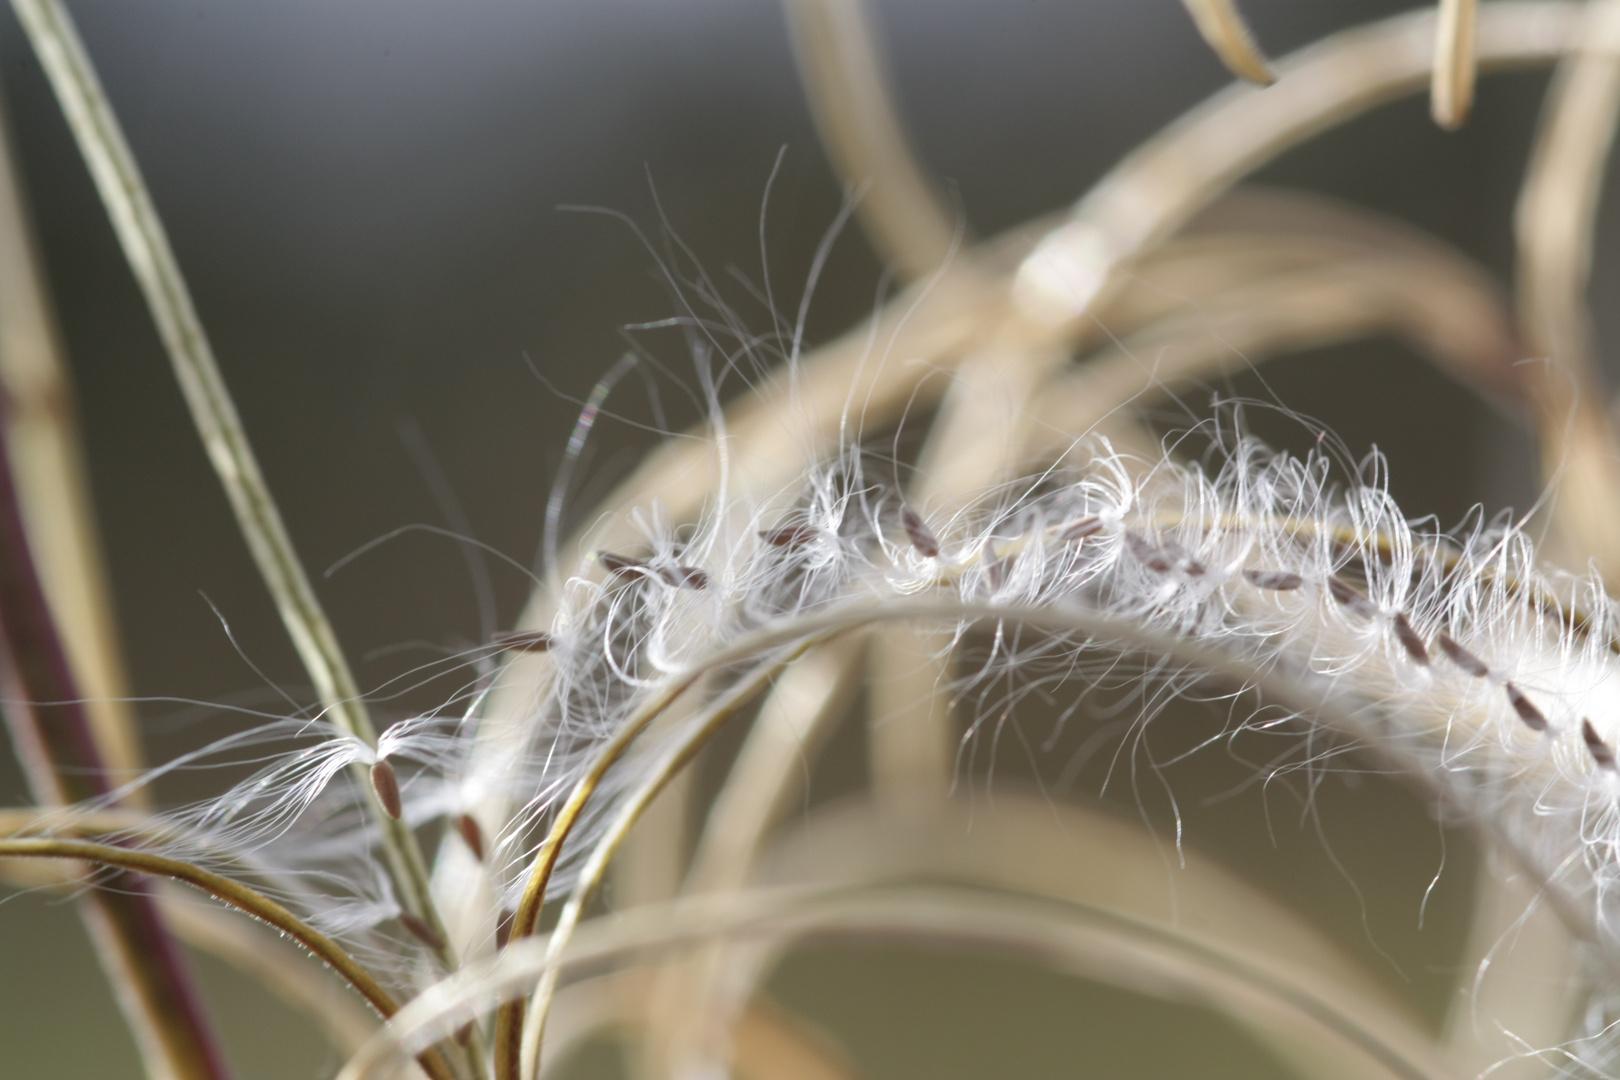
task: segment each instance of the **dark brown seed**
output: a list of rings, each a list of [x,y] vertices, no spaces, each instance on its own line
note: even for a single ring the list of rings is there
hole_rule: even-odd
[[[658,574],[664,581],[673,587],[702,590],[709,586],[709,575],[702,569],[686,566],[675,566],[661,569]]]
[[[458,1045],[465,1048],[470,1043],[474,1027],[473,1022],[469,1021],[456,1029],[453,1036]]]
[[[910,542],[917,552],[927,558],[937,558],[940,552],[938,540],[928,528],[919,515],[909,507],[901,506],[901,522]]]
[[[1243,577],[1251,584],[1260,589],[1276,591],[1292,591],[1300,589],[1304,584],[1302,576],[1294,572],[1250,569],[1243,572]]]
[[[380,758],[371,767],[370,776],[374,790],[380,803],[389,816],[397,820],[402,817],[402,803],[397,774],[390,762],[385,758]]]
[[[1599,735],[1588,718],[1582,720],[1582,734],[1586,745],[1595,763],[1601,768],[1614,771],[1618,768],[1614,751]]]
[[[442,952],[446,947],[444,940],[425,920],[410,911],[401,911],[398,916],[398,920],[402,927],[431,949]]]
[[[1352,612],[1365,617],[1370,617],[1376,614],[1376,609],[1368,598],[1349,584],[1335,577],[1330,576],[1327,581],[1328,589],[1333,598]]]
[[[500,911],[495,934],[497,948],[504,948],[510,939],[515,920],[515,911],[508,909]]]
[[[597,551],[596,557],[599,564],[611,574],[616,575],[624,573],[640,573],[645,574],[647,570],[647,564],[645,560],[620,555],[604,551]]]
[[[1441,649],[1451,661],[1468,675],[1478,678],[1487,678],[1490,673],[1489,668],[1474,654],[1461,645],[1446,633],[1442,631],[1438,635],[1437,640]]]
[[[1088,516],[1060,526],[1056,534],[1059,540],[1066,542],[1075,542],[1094,535],[1102,530],[1104,524],[1101,518],[1094,516]]]
[[[1426,644],[1412,626],[1404,613],[1396,613],[1392,621],[1393,629],[1398,640],[1414,662],[1426,666],[1430,664],[1431,660]]]
[[[1533,732],[1545,732],[1548,727],[1548,721],[1542,712],[1511,682],[1503,682],[1504,689],[1517,715]]]
[[[550,634],[540,631],[498,631],[491,636],[491,644],[500,648],[511,651],[543,653],[549,651],[554,644],[554,640]]]
[[[1158,573],[1167,573],[1175,568],[1176,562],[1170,553],[1153,544],[1135,532],[1127,531],[1124,535],[1124,539],[1132,554],[1149,569]]]
[[[787,526],[759,533],[760,537],[772,546],[782,548],[798,548],[811,542],[821,535],[821,530],[811,525],[801,524],[799,525]]]
[[[471,852],[479,861],[483,861],[485,856],[485,845],[482,831],[477,821],[468,814],[460,814],[454,820],[455,827]]]

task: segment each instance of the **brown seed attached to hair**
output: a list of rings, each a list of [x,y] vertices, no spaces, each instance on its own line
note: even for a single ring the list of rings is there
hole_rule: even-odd
[[[1441,649],[1452,662],[1467,674],[1476,678],[1487,678],[1490,673],[1488,666],[1474,654],[1461,645],[1448,634],[1443,631],[1438,634],[1437,639]]]
[[[1397,612],[1392,619],[1392,625],[1397,639],[1414,662],[1427,667],[1431,662],[1430,654],[1424,641],[1411,625],[1404,613]]]
[[[502,909],[499,913],[495,934],[497,948],[504,948],[509,941],[514,926],[516,912],[511,909]]]
[[[471,815],[463,813],[454,819],[454,826],[475,858],[482,862],[485,857],[485,845],[482,831],[477,821]]]
[[[822,530],[807,524],[798,524],[760,532],[760,537],[770,546],[782,548],[798,548],[811,542],[821,535]]]
[[[436,951],[442,951],[447,947],[444,939],[421,917],[411,912],[402,910],[397,917],[399,924],[428,947]]]
[[[1517,715],[1531,730],[1539,733],[1547,730],[1548,722],[1544,714],[1511,682],[1504,682],[1503,687]]]
[[[554,643],[552,635],[542,631],[498,631],[491,635],[491,644],[502,649],[510,651],[542,653],[550,650]]]
[[[1369,617],[1376,615],[1377,610],[1368,598],[1352,586],[1336,577],[1330,576],[1327,580],[1328,589],[1333,598],[1348,609],[1358,615]]]
[[[1125,542],[1134,557],[1150,570],[1159,573],[1167,573],[1175,569],[1176,561],[1170,553],[1155,545],[1139,534],[1127,530],[1124,535]]]
[[[940,547],[937,539],[917,513],[907,506],[902,506],[900,514],[902,525],[910,542],[917,552],[927,558],[937,558],[940,552]]]
[[[645,575],[648,571],[648,563],[644,560],[605,551],[598,551],[595,556],[599,564],[611,575],[617,575],[627,573],[639,573]]]
[[[1614,751],[1599,735],[1589,719],[1582,719],[1582,733],[1584,741],[1595,763],[1601,768],[1616,772],[1617,764]]]
[[[1075,542],[1094,535],[1103,529],[1104,524],[1101,518],[1096,516],[1087,516],[1065,524],[1058,528],[1056,535],[1059,540],[1066,542]]]
[[[403,810],[400,790],[396,771],[386,758],[379,758],[371,767],[370,776],[373,787],[379,802],[387,814],[396,820],[401,819]]]
[[[457,1044],[464,1048],[468,1046],[470,1042],[474,1028],[474,1024],[471,1020],[456,1029],[453,1036]]]
[[[700,590],[706,589],[709,584],[709,576],[703,569],[686,566],[675,566],[659,569],[659,576],[672,587]]]
[[[1302,588],[1304,581],[1301,575],[1290,571],[1250,569],[1243,571],[1243,577],[1251,584],[1260,589],[1275,591],[1293,591]]]

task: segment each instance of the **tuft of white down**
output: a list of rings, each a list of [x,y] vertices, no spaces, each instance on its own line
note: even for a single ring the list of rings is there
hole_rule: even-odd
[[[645,560],[643,569],[606,573],[595,558],[580,568],[552,625],[551,681],[531,721],[535,737],[524,808],[502,834],[507,862],[499,872],[510,899],[521,887],[537,832],[593,754],[646,696],[723,656],[730,670],[751,639],[775,643],[794,632],[917,614],[919,601],[932,599],[946,631],[1034,622],[1044,634],[1001,635],[968,684],[1034,664],[1120,680],[1119,653],[1147,659],[1136,677],[1157,679],[1172,692],[1225,680],[1229,692],[1257,688],[1266,707],[1252,722],[1275,728],[1280,709],[1307,733],[1330,731],[1338,745],[1359,745],[1423,783],[1447,806],[1447,819],[1471,818],[1544,885],[1549,898],[1592,948],[1598,981],[1614,984],[1620,952],[1620,664],[1620,613],[1599,580],[1538,568],[1531,539],[1512,522],[1478,523],[1462,536],[1414,526],[1378,483],[1333,484],[1327,457],[1291,458],[1244,439],[1211,468],[1135,460],[1103,444],[1065,458],[1084,463],[1004,486],[945,516],[905,505],[892,489],[868,480],[856,453],[805,477],[799,498],[772,498],[765,509],[715,505],[697,524],[669,530],[652,511],[641,520],[646,546],[614,555]],[[598,803],[597,823],[657,755],[647,751],[618,766]],[[568,884],[567,866],[592,846],[589,822],[570,843],[555,890]],[[681,576],[699,570],[702,588]]]
[[[438,713],[401,722],[382,750],[402,767],[404,815],[413,825],[458,817],[495,793],[517,808],[502,822],[485,821],[487,870],[508,908],[522,890],[535,851],[556,811],[607,744],[657,695],[702,673],[708,699],[798,638],[925,612],[958,640],[969,630],[1028,624],[1038,632],[996,635],[966,683],[1051,664],[1079,679],[1151,679],[1165,692],[1257,689],[1266,709],[1251,721],[1272,728],[1284,712],[1310,737],[1325,730],[1396,765],[1481,826],[1537,877],[1591,950],[1596,983],[1620,990],[1620,777],[1613,765],[1620,734],[1620,612],[1597,581],[1538,569],[1531,540],[1510,522],[1478,525],[1462,536],[1414,527],[1378,483],[1333,484],[1327,457],[1290,458],[1242,440],[1209,468],[1133,459],[1102,443],[1070,454],[1064,467],[1000,488],[947,515],[905,505],[854,450],[806,475],[797,489],[757,505],[713,504],[696,523],[671,527],[653,507],[640,514],[641,548],[590,556],[562,590],[523,743],[497,781],[468,767],[487,680],[469,677],[466,691]],[[400,983],[432,981],[421,944],[387,921],[397,913],[348,765],[370,761],[371,751],[317,721],[282,721],[262,739],[234,739],[233,752],[294,733],[300,745],[256,759],[261,770],[219,799],[170,816],[181,841],[131,835],[126,842],[174,846],[222,871],[269,881],[292,910],[333,929]],[[677,714],[610,770],[567,846],[551,893],[562,891],[618,802],[650,774],[660,741],[691,734]],[[491,653],[462,658],[475,670]]]

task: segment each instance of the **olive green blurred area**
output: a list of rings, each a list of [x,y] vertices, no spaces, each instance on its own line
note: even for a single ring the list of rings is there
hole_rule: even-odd
[[[149,182],[266,474],[364,685],[378,688],[403,671],[511,624],[527,595],[551,483],[580,402],[627,347],[625,330],[677,315],[676,283],[705,272],[743,323],[767,327],[766,282],[778,311],[796,312],[818,247],[845,198],[817,144],[779,9],[769,0],[563,0],[545,2],[102,0],[69,4]],[[213,704],[274,710],[309,691],[209,470],[139,296],[43,79],[9,13],[0,17],[0,87],[77,393],[94,491],[149,760],[163,760],[250,722]],[[1046,751],[1050,714],[1017,716],[1000,750],[965,763],[956,796],[992,816],[998,789],[1096,802],[1155,829],[1173,889],[1177,839],[1254,880],[1313,921],[1437,1025],[1462,945],[1477,853],[1394,782],[1349,770],[1249,782],[1267,750],[1222,740],[1152,776],[1111,771],[1109,749],[1079,762],[1092,731],[1068,731]],[[953,195],[967,237],[985,237],[1070,203],[1126,151],[1228,80],[1174,0],[882,0],[875,4],[902,109],[923,160]],[[905,949],[883,942],[819,942],[789,955],[768,983],[774,998],[828,1036],[867,1080],[1082,1077],[1283,1077],[1290,1073],[1250,1036],[1192,1005],[1147,1001],[1004,956]],[[1213,397],[1253,399],[1252,428],[1278,445],[1307,449],[1315,434],[1276,405],[1321,420],[1357,455],[1382,450],[1401,506],[1453,526],[1475,506],[1526,508],[1536,491],[1525,431],[1389,340],[1317,350],[1208,387],[1157,416],[1169,428],[1208,412]],[[1287,155],[1257,178],[1345,199],[1429,229],[1510,282],[1512,207],[1546,75],[1532,72],[1486,79],[1469,126],[1444,134],[1416,98],[1380,109]],[[71,906],[58,896],[10,893],[0,904],[0,1079],[136,1078],[139,1063]],[[652,326],[633,333],[657,361],[617,393],[576,478],[564,525],[577,524],[658,436],[694,423],[707,407],[681,335]],[[197,965],[237,1074],[246,1080],[330,1077],[342,1056],[295,1013],[214,960]],[[847,228],[812,290],[806,338],[822,342],[874,309],[887,284],[858,227]],[[1411,4],[1329,0],[1247,0],[1244,8],[1272,55]],[[321,580],[322,571],[368,543],[411,523],[447,524],[437,473],[476,537],[518,565],[489,560],[494,608],[483,611],[457,545],[426,533],[403,534]],[[1222,708],[1185,705],[1151,726],[1152,757],[1167,761],[1221,729]],[[858,784],[859,739],[844,734],[813,773],[807,806],[827,804]],[[1614,208],[1604,207],[1593,287],[1601,341],[1616,339],[1620,307],[1600,301],[1616,280]],[[619,1075],[620,1049],[601,1042],[568,1064],[571,1078]],[[378,702],[384,721],[435,703],[433,684]],[[203,781],[177,776],[157,788],[169,802],[201,796]],[[13,805],[26,798],[10,758],[0,764],[0,796]],[[720,392],[743,393],[753,372],[737,372]]]

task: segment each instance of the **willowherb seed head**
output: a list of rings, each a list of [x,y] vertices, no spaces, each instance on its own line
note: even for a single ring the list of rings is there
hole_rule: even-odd
[[[802,641],[794,628],[881,625],[892,612],[935,620],[953,641],[975,628],[1014,629],[941,688],[971,708],[978,688],[1041,687],[1099,685],[1127,670],[1154,681],[1153,702],[1220,679],[1237,704],[1254,688],[1269,711],[1254,721],[1274,732],[1283,709],[1306,742],[1328,729],[1424,778],[1531,857],[1538,873],[1592,914],[1594,939],[1620,954],[1620,823],[1615,751],[1592,723],[1620,714],[1620,614],[1595,581],[1547,575],[1537,567],[1529,538],[1508,523],[1451,536],[1414,529],[1381,487],[1331,484],[1320,458],[1292,459],[1243,441],[1207,470],[1169,461],[1133,462],[1104,446],[1072,452],[1067,470],[992,491],[951,517],[948,549],[909,506],[898,513],[906,544],[890,543],[895,505],[882,486],[863,482],[856,454],[810,471],[798,491],[710,506],[696,522],[665,524],[654,507],[637,519],[644,558],[597,552],[565,582],[548,625],[491,640],[546,672],[501,770],[472,773],[467,761],[485,684],[475,677],[442,711],[394,722],[374,750],[318,721],[283,720],[213,748],[246,757],[275,742],[278,755],[219,798],[169,817],[189,830],[185,851],[226,870],[251,860],[286,904],[328,928],[403,984],[423,977],[398,951],[398,927],[437,952],[436,936],[413,924],[376,870],[379,856],[363,810],[371,798],[412,826],[437,820],[455,831],[500,895],[496,939],[505,941],[527,867],[547,826],[596,756],[646,703],[703,675],[706,701],[763,659],[750,643],[770,637],[776,650]],[[656,743],[610,770],[563,855],[552,889],[566,889],[594,838],[659,756]],[[1582,618],[1559,619],[1525,597],[1558,597]],[[651,739],[683,737],[680,717]],[[201,836],[230,856],[205,856]]]

